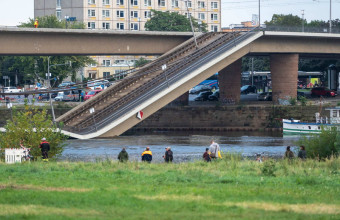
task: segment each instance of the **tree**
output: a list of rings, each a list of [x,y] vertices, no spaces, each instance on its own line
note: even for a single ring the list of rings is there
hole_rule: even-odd
[[[146,64],[152,61],[146,59],[142,57],[136,61],[134,65],[135,68],[138,67],[144,66]]]
[[[149,31],[173,31],[186,32],[190,32],[192,31],[190,23],[190,20],[184,15],[182,15],[176,12],[171,12],[167,11],[165,12],[153,10],[151,10],[152,14],[152,16],[150,20],[145,23],[145,29]],[[197,19],[196,19],[192,17],[192,21],[193,25],[195,31],[199,31],[206,32],[207,30],[207,24],[203,23],[199,26]]]
[[[0,149],[4,151],[4,148],[20,148],[20,141],[26,147],[31,148],[31,154],[36,158],[41,157],[41,152],[39,148],[39,144],[44,136],[49,141],[51,149],[48,155],[52,158],[61,154],[63,150],[63,145],[62,143],[66,140],[66,136],[63,135],[57,127],[52,121],[50,114],[49,116],[46,109],[41,110],[33,105],[29,105],[25,101],[24,109],[20,111],[13,107],[13,120],[8,120],[5,126],[6,132],[0,134]]]
[[[299,16],[295,16],[291,14],[287,15],[279,14],[274,14],[272,17],[271,21],[265,21],[265,24],[268,26],[288,26],[292,27],[297,26],[301,26],[303,21]]]
[[[51,15],[49,16],[37,17],[36,19],[38,19],[39,23],[38,28],[59,28],[63,29],[67,28],[72,29],[85,29],[85,23],[81,22],[74,21],[70,22],[63,20],[58,20],[58,19],[55,15]],[[24,22],[19,25],[19,27],[33,28],[35,19],[33,19],[29,18],[29,20],[28,22]]]

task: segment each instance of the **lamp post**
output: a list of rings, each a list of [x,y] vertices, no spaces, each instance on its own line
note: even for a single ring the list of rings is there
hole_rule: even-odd
[[[140,25],[141,21],[141,19],[142,18],[138,17],[138,23],[139,21],[138,28],[139,32],[141,29]]]
[[[259,4],[258,8],[259,12],[259,29],[261,26],[261,0],[259,0]]]
[[[332,33],[332,0],[330,0],[330,12],[329,27],[329,33]]]
[[[302,32],[304,32],[304,10],[300,10],[302,11]]]
[[[193,35],[196,48],[198,48],[198,46],[197,42],[196,37],[193,26],[191,15],[189,12],[188,4],[188,0],[184,1],[186,0],[181,0],[186,4],[186,8],[190,23]]]

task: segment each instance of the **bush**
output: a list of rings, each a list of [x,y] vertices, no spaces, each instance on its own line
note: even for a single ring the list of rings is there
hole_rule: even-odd
[[[295,98],[290,98],[289,101],[290,105],[295,106],[297,102],[297,99]]]
[[[31,155],[36,158],[41,156],[41,151],[39,147],[42,138],[45,137],[50,144],[51,149],[49,152],[49,157],[51,158],[58,155],[62,153],[63,149],[62,143],[66,140],[66,136],[65,136],[59,131],[57,131],[57,126],[52,122],[51,117],[47,113],[46,109],[41,110],[33,105],[29,105],[25,101],[24,110],[18,111],[13,107],[13,120],[8,120],[5,126],[6,132],[0,134],[0,149],[3,150],[6,148],[20,148],[20,144],[22,141],[23,146],[31,149]]]
[[[307,102],[307,98],[302,96],[299,98],[299,100],[301,104],[301,106],[306,106]]]
[[[274,176],[275,178],[275,171],[277,170],[276,166],[276,162],[272,160],[266,160],[263,164],[262,168],[261,169],[262,174],[266,176]]]
[[[340,132],[337,131],[336,127],[328,128],[327,126],[326,128],[322,126],[322,129],[320,134],[316,134],[310,137],[303,136],[298,142],[299,145],[303,145],[306,147],[307,157],[321,159],[330,158],[333,156],[338,156],[340,152]]]

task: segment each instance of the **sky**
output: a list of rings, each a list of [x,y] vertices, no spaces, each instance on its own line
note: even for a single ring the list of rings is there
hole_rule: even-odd
[[[261,23],[271,20],[272,14],[292,14],[302,17],[302,10],[304,10],[304,17],[307,21],[316,20],[329,20],[330,14],[330,1],[332,2],[332,19],[340,18],[340,0],[264,0],[260,0],[261,6]],[[227,27],[231,24],[239,24],[243,21],[248,21],[252,20],[252,14],[258,14],[259,8],[259,0],[221,0],[221,5],[222,27]],[[15,26],[20,24],[20,22],[27,22],[29,18],[34,18],[34,0],[0,0],[0,26]]]

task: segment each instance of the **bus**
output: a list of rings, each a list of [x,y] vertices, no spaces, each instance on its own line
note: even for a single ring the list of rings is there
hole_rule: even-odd
[[[210,87],[212,88],[210,89],[217,89],[219,88],[218,83],[218,73],[216,73],[207,79],[198,84],[199,85],[206,85]]]
[[[101,89],[105,89],[111,85],[109,81],[105,79],[101,79],[99,80],[92,80],[87,82],[87,87],[91,89],[92,90]]]

